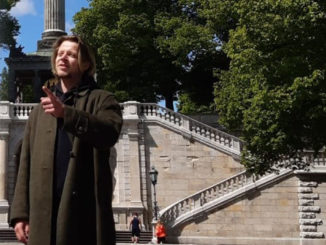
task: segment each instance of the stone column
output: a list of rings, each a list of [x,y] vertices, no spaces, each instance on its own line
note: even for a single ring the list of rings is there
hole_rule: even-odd
[[[8,158],[8,144],[10,120],[10,106],[9,102],[0,102],[0,228],[5,228],[9,227],[8,222],[8,213],[9,207],[6,194],[6,184],[7,174],[6,174]]]
[[[65,0],[44,0],[44,31],[42,34],[42,40],[38,41],[37,48],[38,51],[47,51],[51,50],[53,44],[57,38],[63,35],[66,35],[65,28]]]
[[[36,70],[34,72],[33,84],[34,96],[34,102],[38,103],[40,100],[41,95],[42,93],[42,87],[41,80],[39,76],[39,72],[40,71]]]
[[[9,101],[11,102],[15,102],[17,96],[16,83],[16,79],[15,70],[12,64],[8,64],[9,70],[9,76],[8,89]]]
[[[139,102],[131,101],[124,103],[124,113],[123,117],[124,121],[124,124],[128,131],[127,132],[129,139],[129,162],[131,178],[130,182],[132,183],[130,187],[131,191],[131,205],[135,208],[139,208],[143,207],[141,197],[141,184],[140,167],[139,144],[139,133],[138,126],[140,119],[138,113],[138,108]]]
[[[55,36],[59,36],[65,34],[65,0],[44,0],[44,31],[42,35],[44,39]]]
[[[8,150],[8,136],[9,134],[5,132],[0,132],[0,200],[5,200],[6,198],[6,170]]]

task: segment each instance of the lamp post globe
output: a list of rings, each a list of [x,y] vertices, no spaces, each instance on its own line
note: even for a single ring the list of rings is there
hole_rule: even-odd
[[[151,169],[149,172],[150,177],[153,187],[154,203],[153,201],[154,207],[154,217],[157,222],[158,219],[157,205],[156,196],[156,190],[155,186],[157,183],[158,172],[153,165]]]
[[[152,166],[150,171],[149,172],[152,184],[155,186],[157,182],[158,171],[156,170],[154,166]]]

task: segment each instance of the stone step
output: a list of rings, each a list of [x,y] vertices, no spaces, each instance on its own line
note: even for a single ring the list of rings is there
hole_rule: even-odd
[[[116,239],[117,243],[131,243],[131,231],[117,231],[116,234]],[[140,234],[140,236],[139,243],[144,244],[151,242],[152,238],[152,232],[150,231],[142,231]]]
[[[2,245],[5,241],[7,243],[14,244],[11,242],[14,242],[18,244],[17,241],[14,230],[11,228],[7,228],[9,229],[0,229],[0,242]],[[117,243],[129,243],[130,245],[131,239],[131,232],[129,231],[116,231],[116,239]],[[139,243],[144,244],[151,242],[152,238],[152,232],[150,231],[142,231],[140,235],[140,239]]]
[[[0,229],[0,242],[6,242],[13,241],[17,241],[14,230],[10,228],[6,229]]]

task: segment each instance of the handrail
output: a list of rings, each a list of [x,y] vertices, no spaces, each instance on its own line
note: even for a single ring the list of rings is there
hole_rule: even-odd
[[[204,205],[213,200],[224,196],[229,193],[235,190],[248,184],[253,182],[253,178],[251,178],[247,171],[243,171],[229,178],[215,184],[178,201],[163,209],[159,212],[160,218],[167,225],[174,221],[181,216],[196,209],[200,208]]]
[[[238,138],[186,116],[166,108],[154,103],[141,103],[133,101],[129,101],[120,104],[123,111],[124,120],[135,120],[140,119],[150,121],[156,121],[169,126],[183,134],[185,137],[194,138],[194,137],[201,142],[213,147],[217,147],[227,153],[236,156],[240,156],[242,141]],[[21,103],[1,102],[1,107],[9,109],[2,109],[10,112],[9,114],[2,116],[9,119],[18,120],[27,120],[31,111],[37,104],[31,103]]]
[[[240,155],[241,149],[243,142],[238,138],[234,136],[224,132],[218,129],[205,124],[198,121],[194,119],[171,110],[154,103],[140,103],[138,104],[140,116],[141,117],[146,120],[155,119],[177,127],[187,133],[191,136],[195,136],[203,140],[208,141],[214,145],[218,145],[221,147],[238,155]]]
[[[30,113],[37,104],[35,103],[14,103],[16,104],[12,104],[12,105],[10,108],[10,114],[11,118],[16,119],[20,119],[27,120],[29,116]]]
[[[207,209],[214,207],[219,204],[223,204],[234,199],[236,195],[237,197],[254,188],[265,186],[265,185],[277,180],[294,172],[292,169],[279,169],[277,173],[273,172],[264,174],[259,176],[255,175],[251,175],[246,171],[241,172],[233,176],[197,192],[178,201],[161,210],[159,213],[160,219],[166,224],[167,228],[171,228],[189,219],[194,217],[196,213],[202,212]],[[322,152],[316,157],[313,156],[313,152],[307,151],[302,155],[302,160],[310,164],[310,170],[298,172],[299,173],[307,173],[311,172],[315,169],[322,169],[322,173],[326,173],[326,154]],[[287,161],[292,161],[295,159],[291,159]]]

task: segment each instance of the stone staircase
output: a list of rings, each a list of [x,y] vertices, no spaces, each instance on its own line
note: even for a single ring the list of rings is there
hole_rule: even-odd
[[[125,112],[130,114],[129,107],[133,106],[137,108],[137,112],[140,118],[145,121],[150,122],[152,121],[179,133],[185,137],[191,140],[195,140],[211,147],[219,150],[236,158],[239,158],[241,151],[242,145],[242,141],[238,138],[234,136],[195,120],[191,118],[166,108],[158,105],[154,103],[147,103],[127,102],[122,105]]]
[[[123,110],[124,118],[127,116],[129,118],[135,115],[135,119],[141,118],[143,120],[150,121],[154,121],[159,124],[167,126],[172,130],[178,132],[185,137],[190,139],[194,139],[213,148],[220,150],[235,157],[239,157],[240,155],[242,144],[243,142],[238,138],[232,135],[226,133],[216,128],[212,127],[169,109],[166,108],[154,103],[142,103],[131,101],[123,103],[119,104]],[[31,111],[37,104],[13,103],[9,103],[9,116],[14,120],[19,120],[26,121]]]
[[[278,172],[268,173],[262,176],[250,175],[246,170],[218,183],[193,194],[177,202],[172,204],[159,212],[160,219],[164,221],[168,229],[172,229],[181,224],[195,219],[197,217],[212,210],[230,203],[237,199],[246,195],[251,192],[255,192],[264,187],[270,185],[288,177],[293,174],[302,172],[303,170],[296,171],[287,168],[278,170]],[[312,152],[306,152],[302,160],[310,162],[310,173],[326,173],[326,159],[323,153],[318,157],[313,157]],[[322,236],[321,234],[314,234],[315,237]],[[311,233],[307,233],[303,234],[308,237]],[[313,225],[319,222],[315,220]],[[302,221],[302,224],[306,224],[307,222]],[[303,191],[299,189],[299,193]],[[308,218],[311,216],[303,216]],[[312,199],[316,197],[311,197]]]
[[[7,242],[17,242],[17,241],[14,230],[10,228],[6,229],[0,229],[0,243]]]
[[[9,229],[0,229],[0,244],[3,243],[16,243],[18,242],[15,235],[14,230],[11,228],[7,228]],[[116,234],[116,239],[117,243],[130,243],[131,241],[131,232],[129,231],[117,231]],[[142,231],[141,234],[139,243],[144,244],[151,242],[152,238],[152,232],[150,231]]]
[[[117,243],[130,243],[131,241],[131,232],[129,231],[117,231],[116,234],[116,239]],[[140,234],[140,238],[139,243],[144,244],[150,243],[152,239],[152,232],[150,231],[142,231]]]

